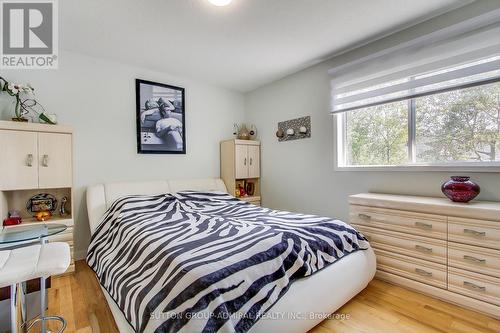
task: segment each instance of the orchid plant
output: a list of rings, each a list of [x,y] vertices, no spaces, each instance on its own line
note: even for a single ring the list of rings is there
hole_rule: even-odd
[[[0,91],[4,91],[11,96],[16,98],[15,117],[16,120],[23,120],[23,114],[24,116],[23,110],[21,106],[22,105],[21,96],[22,94],[33,95],[34,89],[28,84],[23,84],[11,83],[5,80],[4,78],[0,77],[1,82],[2,81],[3,85],[0,90]]]
[[[11,96],[16,98],[15,115],[14,121],[28,121],[23,117],[31,112],[36,114],[41,120],[50,124],[55,124],[55,121],[49,118],[45,115],[43,107],[38,103],[37,103],[35,99],[29,98],[22,99],[21,96],[32,97],[34,94],[34,88],[29,84],[10,83],[0,76],[0,92],[4,91]],[[42,112],[36,112],[35,105],[42,109]]]

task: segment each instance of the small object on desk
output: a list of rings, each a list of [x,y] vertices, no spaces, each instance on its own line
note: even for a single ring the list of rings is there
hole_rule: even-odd
[[[246,185],[246,192],[249,196],[253,196],[255,191],[255,184],[252,182],[247,182]]]
[[[16,217],[11,217],[4,219],[3,224],[3,226],[9,226],[18,225],[22,223],[22,218],[18,216]]]
[[[68,201],[68,199],[66,196],[61,199],[61,203],[59,212],[61,216],[63,216],[67,215],[67,212],[66,205]]]
[[[41,193],[35,195],[29,199],[26,205],[26,208],[29,213],[34,213],[46,211],[54,212],[57,207],[57,202],[56,198],[52,195],[47,193]]]
[[[48,211],[40,211],[42,212],[37,212],[35,215],[36,220],[42,222],[49,220],[52,216],[52,214]]]
[[[236,193],[237,193],[237,197],[243,197],[247,196],[247,193],[244,187],[240,184],[239,183]]]
[[[8,212],[8,217],[11,218],[16,217],[20,217],[20,212],[16,210],[12,210]]]

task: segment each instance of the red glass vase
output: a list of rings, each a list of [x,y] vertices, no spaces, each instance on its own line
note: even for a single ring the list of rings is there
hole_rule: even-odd
[[[465,203],[470,201],[476,197],[480,193],[480,189],[479,185],[471,181],[469,176],[452,176],[450,180],[446,182],[442,185],[441,189],[444,195],[454,202],[461,202]]]

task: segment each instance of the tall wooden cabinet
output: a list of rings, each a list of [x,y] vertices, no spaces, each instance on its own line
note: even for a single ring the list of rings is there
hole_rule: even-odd
[[[231,194],[237,196],[236,190],[239,183],[252,183],[254,187],[254,194],[244,197],[240,197],[240,199],[259,205],[261,204],[260,189],[260,142],[252,140],[240,140],[234,139],[221,142],[221,177],[225,183],[226,187]]]
[[[70,245],[72,257],[71,265],[68,271],[74,271],[73,246],[73,230],[74,222],[72,213],[73,193],[73,161],[72,144],[73,136],[71,127],[29,123],[19,123],[8,121],[0,121],[0,223],[7,217],[10,210],[16,210],[20,212],[23,222],[20,226],[39,223],[27,210],[26,203],[34,195],[44,193],[52,195],[57,199],[59,208],[63,197],[67,198],[67,214],[62,216],[56,211],[51,219],[42,223],[59,223],[67,225],[67,230],[63,233],[51,237],[48,241],[61,241],[66,242]],[[9,226],[8,228],[18,228],[19,226]]]

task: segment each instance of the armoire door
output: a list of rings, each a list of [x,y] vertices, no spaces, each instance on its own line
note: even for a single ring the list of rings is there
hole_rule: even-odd
[[[51,188],[72,187],[72,137],[70,134],[48,133],[39,133],[38,148],[39,146],[39,188]]]
[[[260,176],[260,147],[255,145],[249,145],[248,148],[248,177],[251,178],[259,178]]]
[[[235,145],[235,178],[237,179],[248,178],[248,152],[247,145],[237,145],[239,144]]]
[[[0,167],[0,190],[12,190],[38,188],[38,164],[37,159],[38,155],[37,146],[37,133],[20,131],[6,130],[0,130],[0,154],[1,158]]]

